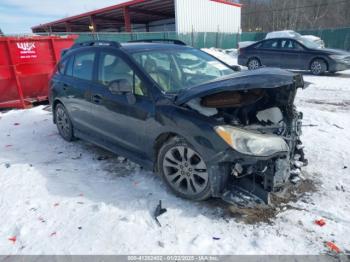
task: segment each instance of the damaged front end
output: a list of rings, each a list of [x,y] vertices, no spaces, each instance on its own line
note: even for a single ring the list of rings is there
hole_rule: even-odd
[[[203,86],[201,94],[193,94],[190,100],[186,102],[186,106],[216,121],[215,131],[230,147],[230,149],[219,153],[208,163],[213,183],[213,193],[215,197],[220,197],[229,202],[240,202],[245,203],[249,197],[257,202],[262,201],[269,204],[271,194],[281,194],[289,186],[298,182],[302,167],[308,163],[304,155],[302,143],[300,139],[303,114],[297,111],[294,102],[298,88],[304,88],[302,76],[281,70],[271,69],[262,69],[258,74],[242,76],[234,79],[225,79],[222,83],[214,82],[220,87],[211,89]],[[248,82],[250,76],[252,82]]]

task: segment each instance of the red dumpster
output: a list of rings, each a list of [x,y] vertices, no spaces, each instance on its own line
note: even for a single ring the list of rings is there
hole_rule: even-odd
[[[0,108],[25,108],[30,107],[33,102],[43,101],[48,99],[48,80],[60,58],[61,50],[72,46],[77,36],[72,35],[67,37],[51,36],[13,37],[0,37]]]

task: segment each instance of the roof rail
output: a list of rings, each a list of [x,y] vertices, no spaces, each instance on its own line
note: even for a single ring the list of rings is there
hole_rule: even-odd
[[[141,40],[132,40],[127,42],[130,43],[140,43],[144,42],[149,43],[159,43],[163,42],[168,43],[172,43],[176,45],[181,45],[186,46],[187,44],[180,40],[172,39],[143,39]]]
[[[91,41],[87,41],[79,43],[74,44],[71,48],[72,49],[74,49],[82,47],[95,46],[110,46],[120,48],[121,46],[119,42],[113,41],[97,40],[93,40]]]

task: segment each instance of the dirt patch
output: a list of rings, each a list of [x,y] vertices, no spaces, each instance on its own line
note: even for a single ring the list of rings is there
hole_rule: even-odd
[[[304,197],[306,194],[316,192],[317,190],[317,183],[313,180],[307,179],[302,181],[297,185],[293,187],[289,187],[284,193],[283,191],[283,196],[278,195],[280,194],[275,194],[271,195],[271,204],[278,207],[278,206],[292,202],[295,202]]]

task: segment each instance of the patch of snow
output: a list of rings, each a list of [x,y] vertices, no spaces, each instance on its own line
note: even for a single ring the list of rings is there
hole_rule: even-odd
[[[271,32],[266,35],[265,39],[282,38],[292,38],[302,41],[300,42],[306,41],[310,41],[318,45],[318,47],[323,48],[325,47],[325,44],[323,40],[319,37],[311,35],[302,35],[294,31],[290,30],[286,30],[282,31],[279,31]]]
[[[244,48],[254,44],[258,42],[255,41],[242,41],[244,42],[239,42],[238,45],[239,48]]]
[[[282,38],[284,37],[289,38],[300,38],[301,36],[302,35],[292,30],[281,30],[283,31],[278,31],[270,32],[266,35],[265,39]]]
[[[203,48],[201,50],[217,58],[230,66],[237,65],[237,53],[236,49],[230,49],[227,54],[224,50],[215,48]]]
[[[209,117],[210,116],[216,115],[218,112],[218,110],[214,108],[210,108],[202,106],[200,102],[201,102],[201,98],[196,98],[198,99],[193,99],[189,102],[187,104],[189,107],[195,110],[201,114],[202,114]]]
[[[258,120],[264,122],[268,123],[269,121],[275,124],[276,124],[280,123],[283,119],[283,115],[281,111],[278,107],[275,107],[271,108],[261,111],[258,112],[257,115]]]

